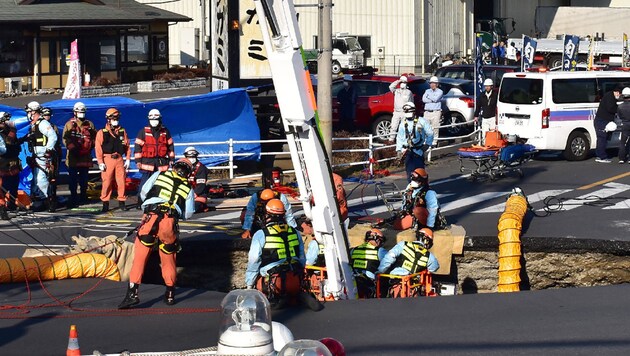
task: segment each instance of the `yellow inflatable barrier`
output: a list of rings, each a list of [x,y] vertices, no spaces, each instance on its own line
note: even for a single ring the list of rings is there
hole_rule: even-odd
[[[522,228],[522,222],[528,207],[527,199],[523,195],[514,194],[507,199],[505,210],[501,216],[498,223],[499,254],[498,259],[499,264],[498,279],[498,292],[515,292],[520,290],[519,284],[521,280],[520,277],[521,266],[520,262],[521,256],[521,245],[520,236]]]
[[[29,281],[48,280],[56,280],[72,278],[81,278],[100,277],[115,281],[120,281],[120,275],[117,266],[112,260],[101,254],[81,253],[80,254],[15,258],[0,259],[0,283],[9,283]]]

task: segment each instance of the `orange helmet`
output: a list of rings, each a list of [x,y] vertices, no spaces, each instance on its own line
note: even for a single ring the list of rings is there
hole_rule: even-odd
[[[269,189],[263,189],[260,195],[260,199],[263,201],[268,201],[274,198],[275,198],[275,194],[273,190]]]
[[[115,108],[110,108],[106,111],[106,115],[105,115],[107,119],[116,119],[120,117],[120,111]]]
[[[371,230],[366,231],[365,237],[365,241],[369,241],[372,240],[383,243],[387,240],[386,239],[381,230],[380,230],[376,228],[372,228]]]
[[[427,248],[431,248],[431,247],[433,243],[433,231],[429,228],[423,228],[419,230],[418,230],[416,234],[417,239],[422,242],[425,246]]]
[[[421,168],[416,168],[411,174],[411,179],[415,181],[417,181],[424,180],[424,181],[428,180],[428,174],[425,169]]]
[[[175,171],[180,177],[184,178],[188,178],[192,172],[193,167],[192,166],[191,162],[187,159],[186,158],[182,158],[173,164],[173,171]]]
[[[281,200],[277,199],[272,199],[267,202],[266,207],[266,211],[268,214],[275,215],[284,215],[285,213],[285,209],[284,205]]]

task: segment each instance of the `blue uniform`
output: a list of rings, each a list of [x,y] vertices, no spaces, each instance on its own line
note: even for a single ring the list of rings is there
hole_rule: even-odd
[[[242,226],[243,230],[251,230],[254,219],[257,203],[258,205],[259,194],[253,194],[250,199],[246,207],[246,212],[244,218],[243,224]],[[285,210],[285,217],[287,222],[290,227],[296,228],[297,224],[293,215],[291,205],[287,198],[284,194],[280,193],[278,199],[280,199],[284,206]]]
[[[47,162],[45,155],[46,151],[54,151],[57,141],[57,134],[49,122],[43,119],[40,119],[31,124],[30,130],[34,133],[37,129],[45,138],[45,145],[33,145],[33,155],[36,165],[33,169],[33,181],[32,194],[34,197],[43,199],[48,197],[49,187],[48,174],[46,170]]]
[[[249,287],[253,287],[256,281],[257,276],[260,275],[266,277],[269,270],[281,264],[286,262],[286,259],[279,259],[278,261],[270,263],[261,267],[262,257],[262,253],[266,240],[265,232],[262,228],[253,235],[248,257],[248,264],[245,276],[246,285]],[[297,235],[299,243],[297,261],[303,266],[305,265],[306,257],[305,259],[303,241],[298,231],[294,231]]]
[[[435,225],[435,222],[439,208],[439,205],[437,197],[437,194],[434,190],[430,189],[426,193],[424,199],[426,207],[428,214],[426,225],[433,230]],[[413,190],[411,197],[413,202],[415,202],[417,196],[422,192],[423,188],[418,188]],[[406,202],[403,198],[401,209],[405,211],[406,206]],[[407,187],[407,190],[414,189]],[[410,213],[412,211],[407,211]]]
[[[424,153],[422,146],[430,146],[433,144],[434,136],[433,129],[428,121],[422,117],[418,117],[417,121],[408,119],[401,123],[399,127],[396,139],[396,152],[402,152],[404,148],[412,150],[406,155],[405,162],[405,166],[407,174],[407,178],[409,179],[411,172],[417,168],[424,168]],[[408,138],[411,139],[412,147],[408,147]]]
[[[401,254],[405,245],[405,241],[401,241],[394,246],[383,258],[379,266],[378,272],[379,274],[386,273],[391,266],[397,259]],[[436,258],[433,254],[429,252],[429,256],[427,266],[427,270],[432,273],[439,269],[439,264]],[[394,275],[409,275],[410,271],[402,267],[397,267],[388,273]]]
[[[388,251],[384,248],[383,247],[379,247],[377,252],[379,261],[383,261],[384,258]],[[373,280],[375,279],[375,274],[372,272],[368,270],[365,270],[364,272],[365,276],[366,276]],[[354,249],[353,247],[350,251],[350,256],[352,256],[352,253]]]

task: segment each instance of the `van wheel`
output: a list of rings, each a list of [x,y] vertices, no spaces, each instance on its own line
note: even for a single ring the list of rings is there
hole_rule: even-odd
[[[391,126],[392,115],[385,114],[380,116],[373,122],[372,127],[372,134],[377,137],[377,140],[385,141],[389,140],[388,136],[390,132]]]
[[[584,160],[588,157],[590,149],[590,143],[585,133],[580,131],[576,131],[571,133],[567,141],[567,144],[563,154],[565,158],[569,161],[579,161]]]
[[[339,62],[335,60],[335,61],[332,62],[332,74],[335,75],[339,74],[341,72],[342,68]]]

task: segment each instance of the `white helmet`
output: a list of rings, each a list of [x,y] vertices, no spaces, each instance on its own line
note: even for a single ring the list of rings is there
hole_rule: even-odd
[[[196,157],[200,154],[199,153],[193,146],[190,146],[186,148],[184,152],[184,156],[188,158],[191,157]]]
[[[439,81],[437,77],[436,76],[432,76],[429,81],[429,83],[437,83],[435,84],[439,83]]]
[[[493,86],[493,83],[492,79],[488,78],[489,79],[485,79],[483,83],[484,86]]]
[[[294,337],[291,331],[283,324],[278,322],[272,321],[272,338],[273,342],[274,350],[278,352],[287,344],[292,341],[294,341]]]
[[[41,112],[41,105],[36,101],[31,101],[25,106],[25,110],[27,113],[32,111],[37,112]]]
[[[621,95],[625,97],[630,97],[630,87],[626,87],[622,90]]]
[[[404,75],[400,77],[400,81],[402,82],[406,82],[404,83],[408,82],[408,80],[407,76],[404,76]]]
[[[148,116],[149,119],[160,119],[163,117],[158,109],[153,109],[149,111]]]
[[[617,124],[613,121],[611,121],[606,124],[604,132],[612,132],[617,130]]]
[[[75,112],[79,112],[84,113],[86,112],[86,105],[81,102],[76,102],[73,107],[73,111]]]
[[[415,103],[410,101],[410,102],[405,103],[402,108],[404,112],[415,112],[416,108]]]

